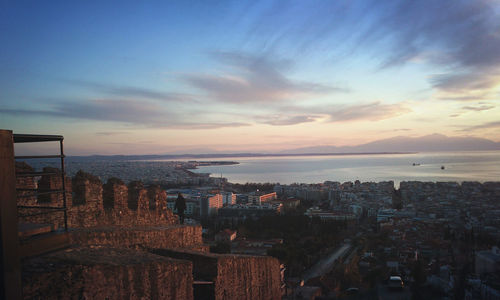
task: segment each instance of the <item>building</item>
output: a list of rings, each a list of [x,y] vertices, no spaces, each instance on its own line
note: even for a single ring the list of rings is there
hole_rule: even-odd
[[[317,207],[312,207],[307,210],[304,214],[306,216],[311,217],[309,218],[317,217],[321,219],[323,221],[349,221],[356,220],[357,218],[354,214],[348,213],[334,212],[324,211],[320,209]]]
[[[377,214],[377,222],[383,222],[388,221],[388,220],[393,218],[396,211],[393,209],[380,209]]]
[[[216,216],[218,212],[219,209],[223,207],[223,198],[221,194],[216,194],[214,195],[209,195],[201,198],[200,213],[202,217]]]
[[[236,204],[236,198],[237,198],[236,194],[235,194],[231,192],[222,192],[222,198],[223,206],[231,205]]]
[[[248,203],[248,195],[246,194],[237,194],[236,197],[236,203],[239,204],[243,204]]]
[[[280,214],[283,206],[281,203],[270,204],[270,203],[259,205],[254,205],[250,204],[248,205],[242,204],[238,204],[224,207],[219,209],[218,214],[220,218],[233,219],[259,218],[265,216],[275,216]]]
[[[256,205],[260,205],[260,204],[276,200],[277,199],[277,195],[276,192],[266,193],[257,191],[253,194],[248,195],[248,203],[254,204]]]
[[[492,273],[500,270],[500,251],[498,247],[493,247],[493,249],[488,251],[481,251],[476,253],[475,264],[475,270],[477,274],[481,275],[485,273]]]
[[[279,202],[283,203],[285,209],[296,209],[300,204],[300,200],[295,198],[289,198],[281,201]]]
[[[216,241],[225,242],[230,242],[236,239],[237,235],[237,232],[229,229],[224,229],[215,235],[215,239]]]

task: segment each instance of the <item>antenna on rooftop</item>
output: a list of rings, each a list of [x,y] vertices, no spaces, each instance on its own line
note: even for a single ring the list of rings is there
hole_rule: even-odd
[[[223,185],[223,181],[222,172],[221,173],[219,186],[220,188],[220,192],[222,192],[224,187]]]

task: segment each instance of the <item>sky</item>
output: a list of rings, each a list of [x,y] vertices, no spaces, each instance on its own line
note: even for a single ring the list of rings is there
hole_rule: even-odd
[[[72,155],[244,152],[276,152],[287,149],[324,145],[343,146],[360,144],[395,136],[415,137],[436,133],[452,136],[474,136],[500,141],[500,0],[338,1],[19,1],[2,0],[0,7],[0,128],[22,133],[64,135],[66,152]]]

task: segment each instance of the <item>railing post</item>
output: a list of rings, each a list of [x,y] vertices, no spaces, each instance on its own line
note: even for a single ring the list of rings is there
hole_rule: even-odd
[[[0,130],[0,227],[0,244],[0,248],[2,271],[1,293],[0,298],[7,299],[22,299],[21,273],[20,268],[18,227],[18,219],[16,197],[16,182],[14,152],[12,131],[6,130]]]
[[[64,227],[66,232],[68,230],[67,213],[67,199],[66,195],[65,178],[65,164],[64,159],[65,155],[64,154],[63,143],[63,139],[60,140],[61,169],[62,184],[63,196],[64,219]]]

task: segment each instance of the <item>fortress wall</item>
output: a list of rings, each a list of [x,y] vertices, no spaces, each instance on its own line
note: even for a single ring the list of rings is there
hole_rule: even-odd
[[[203,243],[202,238],[202,228],[198,225],[172,225],[170,226],[125,227],[110,227],[84,228],[76,229],[71,231],[70,240],[72,244],[85,245],[106,245],[116,247],[135,247],[158,248],[192,248],[206,252],[206,247],[201,247]]]
[[[170,249],[152,249],[151,252],[156,254],[183,260],[190,260],[193,264],[193,268],[194,280],[207,281],[213,282],[213,288],[211,291],[214,299],[226,300],[233,299],[281,299],[280,284],[280,267],[279,262],[276,258],[265,256],[255,256],[203,253],[188,251],[178,251]]]
[[[25,299],[189,299],[193,299],[193,287],[192,264],[187,261],[171,259],[136,250],[101,247],[79,247],[56,252],[28,260],[23,263],[23,295]]]
[[[146,189],[141,182],[134,182],[128,187],[118,179],[110,179],[104,186],[98,177],[79,171],[73,179],[66,178],[68,226],[74,228],[104,226],[145,226],[150,225],[155,226],[162,225],[166,226],[178,223],[178,219],[166,205],[166,192],[157,186]],[[63,207],[62,194],[52,194],[26,198],[18,197],[18,205],[51,206]],[[53,212],[49,214],[24,217],[20,217],[20,222],[41,223],[52,223],[56,229],[63,226],[63,212]],[[60,189],[62,185],[60,175],[48,175],[42,176],[37,186],[41,189]],[[33,177],[18,178],[17,188],[36,188],[37,184]],[[23,209],[19,208],[20,215],[31,214],[46,211],[41,209]],[[25,165],[18,168],[27,170],[29,166]],[[60,172],[56,169],[45,169],[49,171]]]
[[[16,188],[26,188],[33,189],[37,188],[37,183],[34,177],[22,177],[18,176],[20,177],[16,177]],[[33,196],[29,197],[25,197],[34,194],[29,192],[18,191],[18,205],[37,205],[37,197]],[[24,162],[15,162],[16,173],[29,172],[34,172],[33,168]]]
[[[281,299],[280,286],[280,266],[278,260],[272,257],[250,256],[224,255],[218,258],[217,273],[217,277],[215,283],[215,299]]]
[[[140,181],[127,185],[117,179],[110,179],[105,185],[96,177],[80,171],[67,186],[72,201],[68,201],[69,242],[77,247],[51,253],[24,261],[23,270],[23,294],[26,299],[37,298],[62,298],[155,299],[193,299],[197,289],[199,296],[217,299],[280,299],[280,271],[278,259],[269,257],[211,254],[202,240],[202,228],[198,225],[180,225],[175,215],[166,208],[166,193],[156,186],[146,189]],[[34,223],[51,223],[58,227],[62,226],[62,211],[52,214],[21,218],[19,222],[28,221]],[[46,186],[60,189],[61,179],[53,175],[40,181]],[[50,198],[51,204],[61,205],[62,197]],[[195,284],[195,280],[208,281],[209,284]],[[25,180],[18,185],[37,183]],[[143,249],[160,249],[150,251],[156,254],[146,253]],[[45,205],[37,200],[36,204]]]

